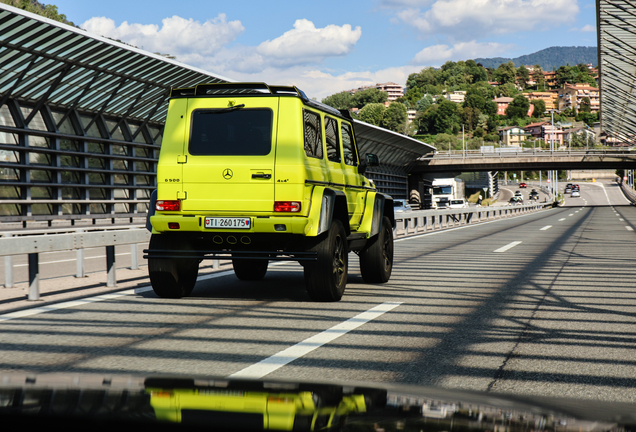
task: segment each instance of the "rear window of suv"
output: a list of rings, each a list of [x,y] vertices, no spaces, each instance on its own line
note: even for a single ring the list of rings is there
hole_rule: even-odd
[[[204,109],[193,111],[190,137],[188,150],[191,155],[200,155],[215,156],[228,155],[245,156],[266,155],[270,153],[272,145],[272,111],[268,109],[240,109],[230,110],[220,109],[214,110]]]

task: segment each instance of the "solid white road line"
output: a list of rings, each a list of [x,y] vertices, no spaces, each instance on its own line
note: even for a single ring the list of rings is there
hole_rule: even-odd
[[[242,378],[254,378],[258,379],[263,377],[291,362],[330,342],[347,333],[378,317],[402,304],[402,302],[386,302],[357,315],[350,319],[332,327],[297,344],[267,358],[257,363],[247,367],[233,374],[229,375],[229,378],[239,377]]]
[[[633,231],[633,228],[630,226],[625,226],[625,228],[629,231]]]
[[[546,226],[540,229],[540,230],[544,231],[542,230],[547,230],[551,228],[552,226],[553,225],[550,225]]]
[[[514,241],[516,242],[512,242],[507,245],[500,248],[494,251],[494,252],[499,253],[504,252],[516,246],[517,245],[522,243],[522,241]]]

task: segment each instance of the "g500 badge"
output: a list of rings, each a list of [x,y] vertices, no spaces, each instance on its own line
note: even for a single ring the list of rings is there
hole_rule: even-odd
[[[166,178],[165,181],[166,182],[180,182],[180,179],[170,179]]]

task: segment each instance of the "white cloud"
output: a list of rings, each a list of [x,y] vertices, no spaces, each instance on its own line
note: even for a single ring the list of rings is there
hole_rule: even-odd
[[[574,21],[579,8],[576,0],[437,0],[424,12],[421,8],[411,7],[397,11],[397,15],[399,19],[415,28],[424,35],[435,35],[444,34],[453,40],[472,40],[492,34],[503,34],[521,31],[526,31],[541,27],[549,28],[560,24]],[[416,1],[398,0],[406,5],[415,4]]]
[[[176,16],[163,19],[161,27],[154,24],[141,24],[124,22],[117,27],[113,20],[105,17],[93,17],[80,26],[92,33],[123,41],[152,52],[160,52],[177,56],[182,61],[187,61],[187,57],[201,55],[206,56],[213,55],[243,32],[244,28],[239,20],[227,22],[225,14],[220,14],[215,18],[201,23],[192,19],[187,19]]]
[[[257,53],[277,66],[287,66],[299,64],[317,63],[328,57],[342,56],[350,53],[360,38],[362,32],[359,26],[354,29],[348,23],[342,26],[330,25],[323,28],[316,28],[312,21],[304,19],[299,19],[294,24],[292,29],[275,39],[265,41],[258,46]]]
[[[482,43],[474,41],[457,43],[452,46],[442,44],[430,46],[417,53],[410,64],[426,66],[439,66],[450,60],[464,60],[478,58],[486,58],[499,55],[513,48],[513,44],[505,44],[490,42]]]
[[[93,33],[120,40],[152,52],[158,52],[174,55],[179,61],[220,73],[218,69],[248,73],[261,71],[268,68],[284,68],[299,65],[317,64],[329,57],[344,56],[351,52],[360,38],[362,32],[359,26],[354,29],[348,24],[340,26],[334,25],[318,28],[309,20],[300,19],[295,22],[292,29],[272,40],[267,40],[256,46],[244,46],[236,44],[230,48],[226,47],[245,30],[240,21],[226,21],[226,14],[220,14],[215,18],[204,23],[175,16],[162,20],[162,27],[152,24],[148,25],[124,22],[117,27],[113,20],[105,17],[93,17],[80,26]]]
[[[586,25],[579,30],[582,32],[596,32],[596,30],[597,30],[595,26],[591,25],[587,24],[589,25]]]

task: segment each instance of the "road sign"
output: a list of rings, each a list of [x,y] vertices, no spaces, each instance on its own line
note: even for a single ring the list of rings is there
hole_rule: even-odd
[[[626,181],[624,182],[628,181],[628,177],[626,176],[624,176],[623,179],[623,181]]]
[[[550,179],[545,180],[548,182],[546,183],[550,183]]]
[[[513,173],[513,178],[516,178],[516,173]]]

